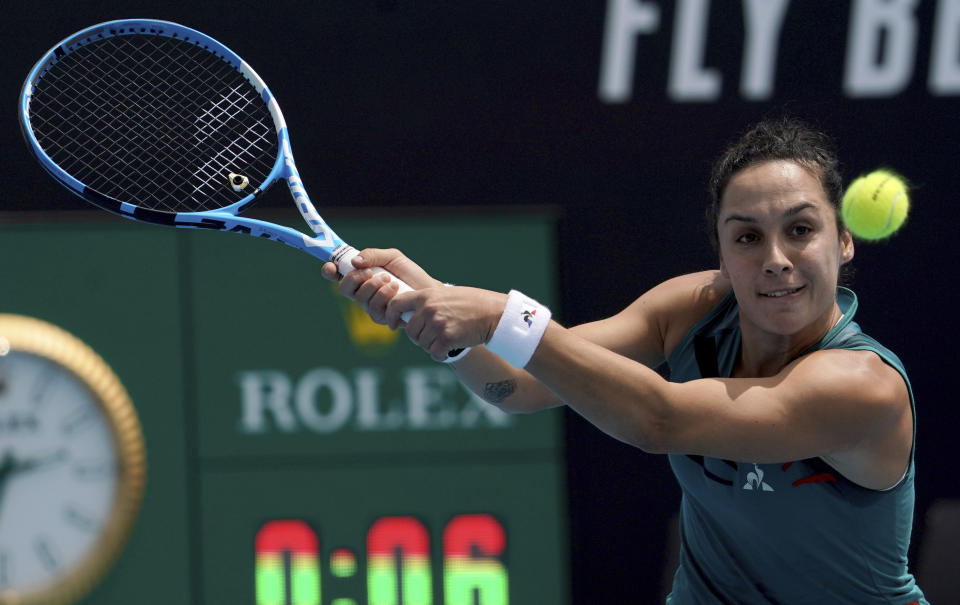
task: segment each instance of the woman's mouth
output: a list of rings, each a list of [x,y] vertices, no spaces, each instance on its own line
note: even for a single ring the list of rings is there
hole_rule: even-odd
[[[799,287],[788,289],[780,289],[761,293],[761,296],[772,298],[778,298],[791,295],[797,293],[805,287],[800,285]]]

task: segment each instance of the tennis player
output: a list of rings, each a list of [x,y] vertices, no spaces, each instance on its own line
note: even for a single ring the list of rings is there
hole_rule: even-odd
[[[465,385],[491,403],[511,412],[529,412],[565,404],[613,437],[651,453],[667,454],[682,491],[679,562],[668,604],[737,603],[833,603],[903,605],[927,602],[908,569],[907,555],[914,511],[914,402],[909,380],[900,360],[855,324],[857,296],[837,283],[843,266],[855,256],[852,236],[838,218],[842,184],[831,139],[795,120],[764,121],[748,131],[717,160],[710,179],[712,220],[720,268],[673,278],[649,290],[615,316],[569,329],[550,319],[550,309],[516,290],[507,294],[441,284],[396,250],[364,249],[353,270],[340,280],[339,292],[361,304],[375,320],[399,328],[404,311],[414,313],[404,326],[408,337],[439,361],[456,347],[473,347],[450,365]],[[381,265],[416,289],[401,295],[385,275],[369,271]],[[323,267],[325,278],[338,279],[334,264]],[[651,368],[667,362],[669,381]]]

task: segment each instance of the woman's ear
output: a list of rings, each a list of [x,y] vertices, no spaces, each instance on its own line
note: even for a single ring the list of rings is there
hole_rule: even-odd
[[[841,247],[840,264],[843,265],[851,261],[854,257],[855,248],[852,233],[846,228],[841,232],[840,239]]]

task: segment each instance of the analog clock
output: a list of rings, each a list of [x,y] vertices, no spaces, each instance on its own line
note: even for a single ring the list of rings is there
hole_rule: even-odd
[[[64,605],[80,598],[106,573],[122,549],[137,517],[145,483],[145,452],[140,425],[126,390],[107,364],[83,342],[49,323],[18,315],[0,314],[0,605]]]

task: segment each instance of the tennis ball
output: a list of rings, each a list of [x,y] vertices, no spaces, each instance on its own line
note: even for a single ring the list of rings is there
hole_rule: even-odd
[[[909,200],[907,188],[902,178],[889,170],[877,170],[859,177],[850,184],[842,200],[841,213],[844,222],[854,236],[866,240],[875,241],[885,239],[897,231],[905,222],[909,208]]]

